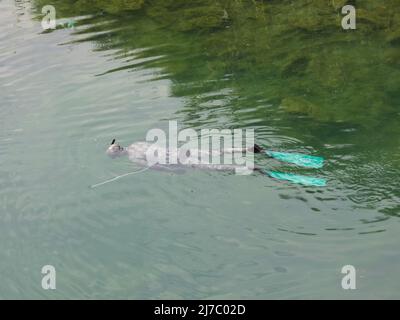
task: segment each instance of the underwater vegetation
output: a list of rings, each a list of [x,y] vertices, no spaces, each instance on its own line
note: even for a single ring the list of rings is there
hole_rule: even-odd
[[[353,1],[337,0],[272,0],[266,1],[244,0],[79,0],[73,1],[56,0],[52,3],[56,7],[58,17],[69,17],[91,14],[89,18],[79,21],[82,26],[89,24],[87,28],[76,32],[89,34],[87,40],[96,40],[99,49],[120,48],[122,57],[137,48],[148,48],[134,55],[139,58],[157,56],[161,58],[146,63],[145,67],[156,67],[161,69],[160,77],[166,76],[173,81],[172,95],[194,98],[188,105],[190,112],[195,112],[196,97],[203,94],[229,88],[237,99],[230,102],[233,109],[251,107],[245,100],[264,100],[289,114],[300,114],[322,122],[346,122],[362,127],[379,129],[383,135],[390,134],[399,144],[400,130],[399,111],[400,93],[400,7],[397,0],[376,1],[372,0]],[[341,8],[347,4],[355,5],[357,12],[357,30],[343,30],[341,26]],[[106,30],[111,36],[90,34]],[[46,1],[36,0],[35,4],[39,9]],[[138,68],[137,64],[124,66],[120,69]],[[108,20],[107,24],[96,23]]]

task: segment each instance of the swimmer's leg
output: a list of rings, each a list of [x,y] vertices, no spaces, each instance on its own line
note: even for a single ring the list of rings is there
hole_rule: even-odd
[[[208,159],[209,156],[217,156],[225,154],[242,153],[250,152],[253,153],[260,153],[264,151],[264,149],[255,143],[254,146],[245,148],[240,147],[238,148],[227,148],[220,150],[208,150],[194,149],[186,151],[189,155],[196,159]]]
[[[214,164],[195,164],[197,165],[192,165],[190,166],[194,169],[199,169],[215,171],[236,172],[243,172],[247,170],[249,170],[253,172],[258,172],[262,173],[263,172],[261,168],[253,167],[255,168],[249,168],[244,166],[238,165],[234,165]]]
[[[263,150],[263,148],[256,144],[255,143],[252,147],[242,148],[230,148],[224,149],[223,148],[222,153],[243,153],[248,152],[257,153],[261,153]]]

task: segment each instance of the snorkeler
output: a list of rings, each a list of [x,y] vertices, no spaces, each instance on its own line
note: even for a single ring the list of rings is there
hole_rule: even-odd
[[[194,168],[206,169],[224,171],[231,171],[242,168],[243,170],[243,166],[227,164],[214,164],[209,161],[203,159],[209,159],[209,157],[220,156],[224,154],[243,153],[249,152],[256,153],[260,153],[264,150],[259,145],[255,144],[251,147],[247,148],[228,148],[220,150],[209,150],[193,149],[185,150],[185,154],[184,161],[175,164],[155,163],[149,163],[147,155],[153,145],[153,144],[146,142],[136,142],[127,147],[121,147],[114,138],[105,153],[112,158],[115,158],[123,156],[128,156],[129,160],[137,164],[155,169],[169,168],[172,169],[177,167],[188,166]],[[174,157],[180,160],[180,154],[181,150],[178,148],[174,150],[158,147],[157,152],[164,153],[166,160]],[[256,171],[260,168],[251,168],[252,170]]]
[[[147,156],[148,151],[154,145],[146,142],[140,142],[134,143],[125,148],[116,143],[114,138],[106,152],[111,158],[115,158],[127,155],[130,160],[148,169],[168,170],[176,172],[186,166],[194,168],[224,171],[249,170],[259,172],[279,180],[283,180],[298,184],[309,186],[317,186],[319,187],[326,186],[326,180],[321,178],[304,176],[290,173],[266,170],[253,165],[250,167],[226,164],[214,164],[203,160],[211,156],[220,156],[227,153],[245,153],[250,152],[263,154],[270,158],[308,168],[318,169],[323,167],[324,161],[323,157],[294,153],[281,152],[266,150],[255,143],[252,147],[244,148],[229,148],[221,150],[214,150],[208,151],[196,149],[185,149],[185,161],[177,164],[163,164],[159,162],[155,162],[149,163]],[[157,152],[165,154],[165,159],[173,157],[178,158],[180,151],[178,147],[176,150],[170,150],[166,148],[157,148]],[[119,176],[110,180],[112,181],[126,175]],[[105,184],[101,183],[94,186]]]

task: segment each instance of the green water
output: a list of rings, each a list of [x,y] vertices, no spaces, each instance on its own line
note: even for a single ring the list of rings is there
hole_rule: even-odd
[[[53,1],[59,18],[72,18],[78,21],[74,30],[61,27],[51,32],[44,32],[40,23],[40,9],[47,1],[0,1],[0,298],[141,298],[226,299],[399,298],[400,166],[400,9],[395,1],[363,1],[358,10],[357,30],[345,31],[340,28],[340,8],[345,1],[290,1],[113,1]],[[149,129],[167,126],[169,120],[177,120],[180,126],[194,128],[254,128],[257,142],[274,150],[302,152],[323,156],[328,160],[323,169],[307,170],[258,157],[258,163],[270,169],[317,176],[328,180],[326,188],[305,187],[277,181],[261,175],[240,176],[217,172],[189,171],[181,175],[152,171],[127,177],[94,189],[88,186],[131,171],[133,166],[127,159],[109,160],[104,152],[113,137],[124,145],[143,139]],[[41,267],[50,264],[57,270],[57,290],[42,290]],[[343,290],[341,268],[349,263],[357,269],[357,290]]]

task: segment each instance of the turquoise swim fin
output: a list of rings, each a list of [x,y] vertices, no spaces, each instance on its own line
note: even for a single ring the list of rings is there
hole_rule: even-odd
[[[326,180],[320,178],[303,176],[289,173],[285,173],[273,171],[265,171],[265,173],[273,178],[281,180],[289,181],[298,184],[300,184],[308,186],[326,186]]]
[[[302,154],[292,153],[281,152],[269,151],[265,151],[265,154],[268,156],[276,159],[282,161],[295,164],[301,166],[311,168],[319,168],[323,167],[324,162],[324,158],[320,157]]]

